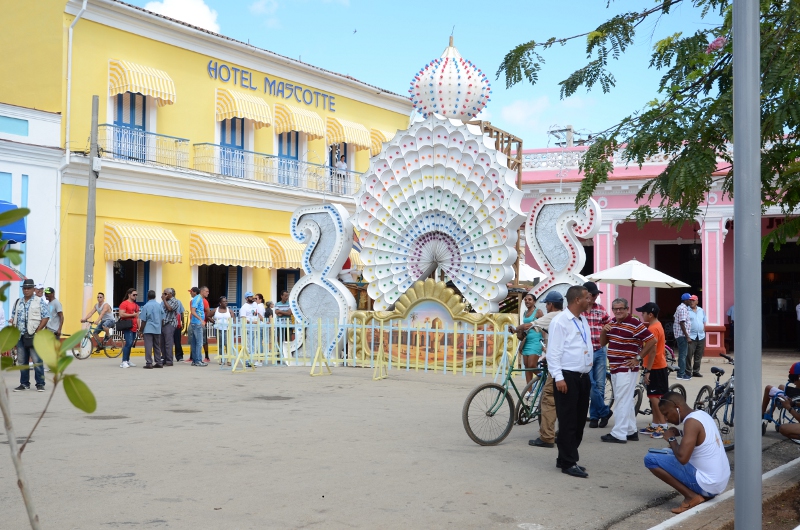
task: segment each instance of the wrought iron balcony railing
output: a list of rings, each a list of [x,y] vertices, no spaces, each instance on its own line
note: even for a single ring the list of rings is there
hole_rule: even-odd
[[[101,157],[134,162],[150,165],[189,169],[189,140],[116,125],[104,124],[98,126],[98,144]]]
[[[194,144],[194,169],[199,171],[238,178],[337,195],[347,196],[355,194],[360,189],[362,174],[354,171],[344,170],[288,158],[243,150],[209,143]]]

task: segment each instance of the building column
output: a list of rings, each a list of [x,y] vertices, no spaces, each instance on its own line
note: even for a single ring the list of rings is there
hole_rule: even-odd
[[[619,221],[612,219],[602,219],[600,229],[593,239],[594,245],[594,271],[602,271],[608,269],[616,265],[616,245],[617,233],[616,229]],[[603,293],[598,298],[598,302],[602,304],[607,310],[611,307],[611,303],[616,297],[616,285],[601,283],[598,286]]]
[[[726,219],[725,217],[706,218],[702,228],[701,238],[702,244],[702,270],[703,308],[707,314],[706,335],[706,346],[705,353],[709,356],[717,356],[721,353],[725,353],[725,315],[724,298],[725,264],[723,249]]]

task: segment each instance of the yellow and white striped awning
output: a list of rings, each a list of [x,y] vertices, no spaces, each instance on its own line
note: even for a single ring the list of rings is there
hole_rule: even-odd
[[[130,260],[136,260],[175,263],[180,263],[182,259],[179,241],[170,230],[158,226],[111,222],[106,222],[104,234],[104,257],[105,261]]]
[[[271,268],[273,264],[271,251],[265,240],[259,237],[250,235],[205,231],[192,231],[190,237],[190,265],[223,265],[262,268]]]
[[[354,146],[356,150],[371,149],[371,140],[369,131],[364,125],[337,118],[327,117],[327,143],[332,145],[344,142]]]
[[[216,93],[216,121],[221,121],[232,118],[245,118],[253,121],[256,129],[271,126],[273,121],[269,106],[264,100],[253,95],[244,92],[234,91],[223,88],[217,88]]]
[[[370,153],[372,157],[379,154],[382,148],[382,144],[391,140],[394,136],[394,134],[389,132],[377,129],[370,129],[371,146]]]
[[[351,269],[364,270],[364,264],[358,251],[354,249],[352,249],[349,254]]]
[[[306,245],[296,242],[292,237],[269,237],[269,245],[273,255],[274,263],[275,268],[284,268],[297,269],[302,268],[302,264],[303,254],[306,248]]]
[[[275,132],[279,134],[287,132],[294,131],[306,133],[307,137],[311,140],[325,137],[325,126],[324,122],[320,116],[312,111],[278,103],[275,103]]]
[[[127,92],[138,93],[155,98],[159,107],[176,102],[176,91],[174,83],[167,73],[157,69],[125,61],[112,59],[109,63],[109,75],[110,95],[114,95]]]

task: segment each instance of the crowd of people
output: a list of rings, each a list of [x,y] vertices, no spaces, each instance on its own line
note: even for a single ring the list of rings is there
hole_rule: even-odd
[[[642,319],[632,316],[627,299],[617,298],[611,304],[611,316],[597,300],[601,292],[594,282],[568,288],[566,298],[556,291],[550,291],[544,299],[546,313],[535,309],[536,300],[531,292],[526,295],[523,322],[515,331],[524,340],[521,349],[526,367],[535,367],[542,359],[552,381],[547,381],[542,393],[539,437],[529,442],[532,446],[544,448],[558,447],[556,466],[565,474],[579,478],[588,478],[588,470],[579,464],[579,451],[587,421],[590,428],[606,428],[613,417],[613,428],[600,438],[604,443],[621,444],[638,441],[641,434],[657,439],[666,438],[667,448],[650,450],[644,460],[645,466],[657,477],[683,495],[683,502],[672,512],[681,513],[721,493],[727,485],[730,475],[730,467],[717,426],[707,412],[689,408],[681,394],[669,391],[665,330],[659,320],[660,309],[656,303],[649,302],[636,309]],[[675,335],[679,345],[679,380],[701,376],[699,360],[703,351],[699,344],[690,349],[689,344],[703,342],[705,315],[697,305],[697,298],[686,292],[675,315]],[[644,371],[644,379],[653,412],[653,422],[637,431],[635,405],[633,397],[640,371]],[[605,402],[606,365],[609,371],[617,408],[612,412]],[[527,345],[529,340],[539,343],[538,347]],[[683,432],[676,427],[683,424]],[[558,419],[559,430],[554,429]]]

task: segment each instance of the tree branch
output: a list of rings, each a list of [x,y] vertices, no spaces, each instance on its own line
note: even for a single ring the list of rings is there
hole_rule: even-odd
[[[57,373],[54,377],[54,381],[53,388],[44,408],[41,413],[35,424],[31,430],[25,441],[22,445],[19,450],[19,456],[21,457],[24,450],[31,438],[34,432],[38,426],[40,422],[44,416],[51,402],[54,395],[59,381]]]

